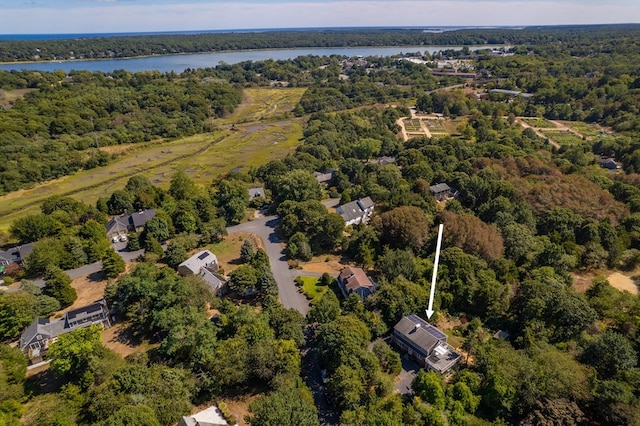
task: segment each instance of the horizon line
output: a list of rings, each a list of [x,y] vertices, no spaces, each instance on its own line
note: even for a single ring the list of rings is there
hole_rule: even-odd
[[[429,25],[413,26],[401,25],[379,26],[329,26],[307,27],[277,27],[255,28],[215,29],[183,30],[141,31],[106,32],[92,33],[87,32],[69,33],[63,32],[41,33],[0,33],[0,38],[6,37],[67,36],[92,36],[97,37],[106,36],[113,37],[135,35],[154,35],[189,34],[194,35],[212,33],[231,33],[240,32],[244,33],[257,32],[311,31],[328,30],[354,30],[377,29],[414,30],[428,30],[446,32],[462,29],[517,29],[540,28],[582,27],[595,26],[611,26],[640,25],[640,22],[621,22],[619,23],[602,23],[558,24],[500,25]]]

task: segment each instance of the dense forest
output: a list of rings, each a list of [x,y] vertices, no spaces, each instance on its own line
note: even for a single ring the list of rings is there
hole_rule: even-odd
[[[123,359],[100,343],[100,331],[90,328],[62,336],[50,349],[59,388],[42,394],[25,385],[26,361],[17,349],[0,344],[0,420],[7,424],[48,425],[169,425],[194,406],[229,396],[260,394],[250,405],[245,421],[251,425],[319,426],[319,408],[328,405],[340,424],[361,426],[552,425],[640,425],[640,297],[612,287],[603,274],[615,271],[636,276],[640,262],[640,53],[625,28],[617,35],[596,32],[591,46],[577,29],[569,29],[563,37],[580,39],[581,48],[565,43],[542,44],[534,49],[516,46],[514,56],[478,57],[476,64],[497,77],[485,86],[532,92],[533,98],[511,98],[497,93],[481,98],[456,90],[430,92],[439,84],[425,66],[377,59],[346,70],[340,58],[299,58],[295,61],[252,63],[186,72],[182,83],[225,79],[226,96],[256,82],[297,78],[310,87],[293,113],[307,116],[303,143],[290,155],[253,168],[241,168],[203,187],[178,170],[165,189],[140,176],[131,177],[126,187],[90,206],[66,197],[52,197],[42,205],[40,214],[24,216],[10,227],[14,240],[36,243],[23,271],[16,271],[14,279],[23,279],[20,291],[0,294],[0,340],[12,342],[31,321],[68,305],[76,298],[60,270],[101,259],[111,281],[104,296],[133,336],[151,344],[151,348]],[[378,284],[376,292],[363,303],[355,294],[342,301],[334,281],[327,273],[319,280],[330,289],[305,316],[280,304],[267,253],[245,240],[229,280],[230,297],[213,295],[198,277],[181,278],[173,270],[194,250],[225,239],[226,226],[244,221],[247,211],[265,203],[279,216],[278,228],[292,266],[316,256],[337,255],[347,263],[365,268]],[[428,304],[437,226],[442,222],[445,229],[432,322],[442,323],[464,353],[463,360],[446,379],[434,372],[418,371],[409,396],[393,392],[394,380],[401,369],[400,354],[383,340],[402,316],[423,313]],[[146,253],[127,274],[106,239],[103,226],[108,215],[144,208],[158,209],[141,233],[129,233],[129,249],[146,248]],[[412,99],[409,79],[416,78],[417,109],[459,119],[457,130],[446,135],[399,139],[398,119],[410,115],[406,104],[380,105],[395,99]],[[515,116],[570,120],[586,126],[595,121],[606,131],[559,148],[515,120]],[[372,222],[344,228],[344,221],[320,202],[327,197],[339,198],[342,203],[369,196],[376,203]],[[428,187],[443,181],[457,190],[456,199],[437,204]],[[612,155],[623,164],[621,173],[610,173],[595,162],[599,154]],[[310,388],[308,376],[320,374],[314,358],[327,373],[321,392]],[[24,281],[24,275],[44,273],[47,286],[42,290]],[[247,187],[265,185],[267,199],[249,200]],[[326,188],[315,181],[313,172],[334,171]],[[578,275],[588,282],[576,286]],[[382,156],[396,160],[382,164]]]
[[[640,25],[629,24],[616,26],[608,25],[554,27],[535,27],[520,29],[467,29],[437,33],[414,29],[350,29],[276,31],[258,32],[144,35],[139,36],[82,38],[60,40],[0,41],[0,62],[79,59],[102,59],[184,53],[194,53],[229,50],[317,47],[459,45],[509,44],[513,45],[563,43],[569,46],[581,46],[609,41],[611,35],[625,32],[629,40],[637,39],[640,34]]]

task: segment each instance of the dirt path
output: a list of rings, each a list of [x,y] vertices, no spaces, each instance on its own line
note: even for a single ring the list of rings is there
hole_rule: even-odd
[[[396,122],[401,128],[401,132],[403,139],[404,142],[408,141],[408,136],[404,123],[404,119],[408,118],[406,117],[401,117],[403,118],[399,118]]]
[[[426,134],[427,138],[431,138],[432,137],[431,133],[428,128],[424,120],[420,119],[420,125],[425,134]]]
[[[549,141],[549,143],[557,149],[560,149],[560,144],[559,144],[551,139],[547,136],[542,133],[541,130],[560,130],[556,128],[551,129],[537,128],[530,125],[524,121],[525,117],[517,117],[516,122],[520,124],[524,129],[529,128],[531,128],[537,136],[538,136]]]

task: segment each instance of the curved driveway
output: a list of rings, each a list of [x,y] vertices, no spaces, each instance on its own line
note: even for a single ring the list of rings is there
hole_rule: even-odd
[[[310,308],[306,297],[300,293],[295,285],[294,280],[298,275],[311,275],[310,273],[294,269],[290,269],[288,264],[287,259],[278,236],[275,229],[279,221],[278,216],[268,216],[260,217],[248,222],[226,228],[229,234],[236,232],[246,232],[254,234],[261,238],[270,261],[273,274],[278,286],[280,302],[287,308],[293,308],[299,311],[301,314],[306,315]]]

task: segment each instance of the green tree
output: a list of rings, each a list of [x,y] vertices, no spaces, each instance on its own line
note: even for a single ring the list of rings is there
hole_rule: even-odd
[[[243,294],[248,291],[257,287],[258,279],[258,272],[251,265],[245,264],[231,272],[229,282],[229,287],[233,290]]]
[[[223,217],[227,220],[228,223],[235,223],[239,222],[245,218],[245,211],[249,204],[249,196],[248,191],[244,183],[233,179],[228,179],[226,180],[222,180],[217,186],[217,191],[215,195],[216,202],[220,209]]]
[[[246,417],[246,421],[252,426],[270,426],[274,425],[289,426],[319,426],[319,422],[316,409],[311,394],[307,388],[300,389],[288,387],[283,387],[272,393],[262,397],[252,403],[249,408],[251,415]]]
[[[177,270],[178,265],[188,259],[188,252],[186,244],[182,240],[174,238],[168,245],[165,254],[165,258],[168,265],[173,268]]]
[[[116,190],[111,195],[107,202],[108,213],[112,215],[120,215],[126,212],[133,212],[133,198],[129,192],[124,190]]]
[[[101,341],[101,327],[93,324],[92,326],[78,329],[66,334],[60,335],[56,341],[49,347],[49,354],[52,359],[51,367],[57,376],[68,376],[77,378],[84,374],[88,367],[92,357],[96,355],[104,348]]]
[[[321,324],[328,323],[336,319],[340,313],[340,304],[335,294],[331,291],[327,291],[325,295],[313,306],[307,315],[307,318],[310,323],[319,323]]]
[[[96,424],[99,426],[131,426],[135,425],[156,426],[161,426],[155,414],[153,409],[146,405],[140,404],[135,405],[127,405],[122,407],[108,418]]]
[[[289,258],[294,259],[298,259],[304,261],[310,261],[313,255],[311,247],[308,239],[306,235],[301,232],[297,232],[291,236],[288,242],[286,251]]]
[[[623,372],[631,369],[637,366],[638,361],[637,354],[630,341],[623,336],[610,330],[606,330],[586,347],[582,355],[583,360],[594,367],[603,378],[611,378]]]
[[[34,242],[44,238],[57,235],[63,228],[63,224],[50,215],[40,214],[35,215],[29,215],[20,217],[14,220],[10,227],[10,231],[11,235],[22,243]]]
[[[19,404],[24,394],[24,385],[26,374],[27,360],[18,348],[13,348],[0,343],[0,420],[3,413],[13,417],[19,417]]]
[[[115,278],[120,274],[125,271],[126,264],[123,259],[113,248],[109,248],[105,255],[102,259],[103,265],[103,271],[105,272],[105,276],[110,279]]]
[[[148,236],[155,238],[159,242],[164,242],[170,238],[171,234],[167,221],[159,215],[157,215],[147,221],[144,227],[141,237],[142,241],[145,241]]]
[[[180,169],[173,174],[171,178],[169,192],[176,200],[189,200],[195,196],[197,191],[195,184],[187,175],[184,170]]]
[[[422,400],[431,404],[435,407],[441,410],[445,408],[446,399],[441,377],[436,373],[432,371],[428,372],[421,370],[416,375],[411,386],[418,397],[419,396]]]
[[[8,293],[2,292],[0,295],[0,339],[3,341],[16,338],[35,318],[37,301],[37,297],[24,291],[19,291],[14,293]]]
[[[275,194],[274,201],[279,204],[286,200],[298,202],[309,200],[320,200],[322,196],[322,190],[312,173],[304,170],[297,169],[288,172],[281,176],[270,190]]]
[[[59,301],[62,307],[66,307],[72,304],[77,298],[77,292],[71,285],[71,278],[66,273],[56,266],[52,266],[47,269],[43,277],[46,285],[44,291],[46,295],[53,297]]]
[[[242,263],[250,263],[255,253],[255,249],[254,246],[250,240],[246,239],[243,243],[240,250],[240,259]]]

